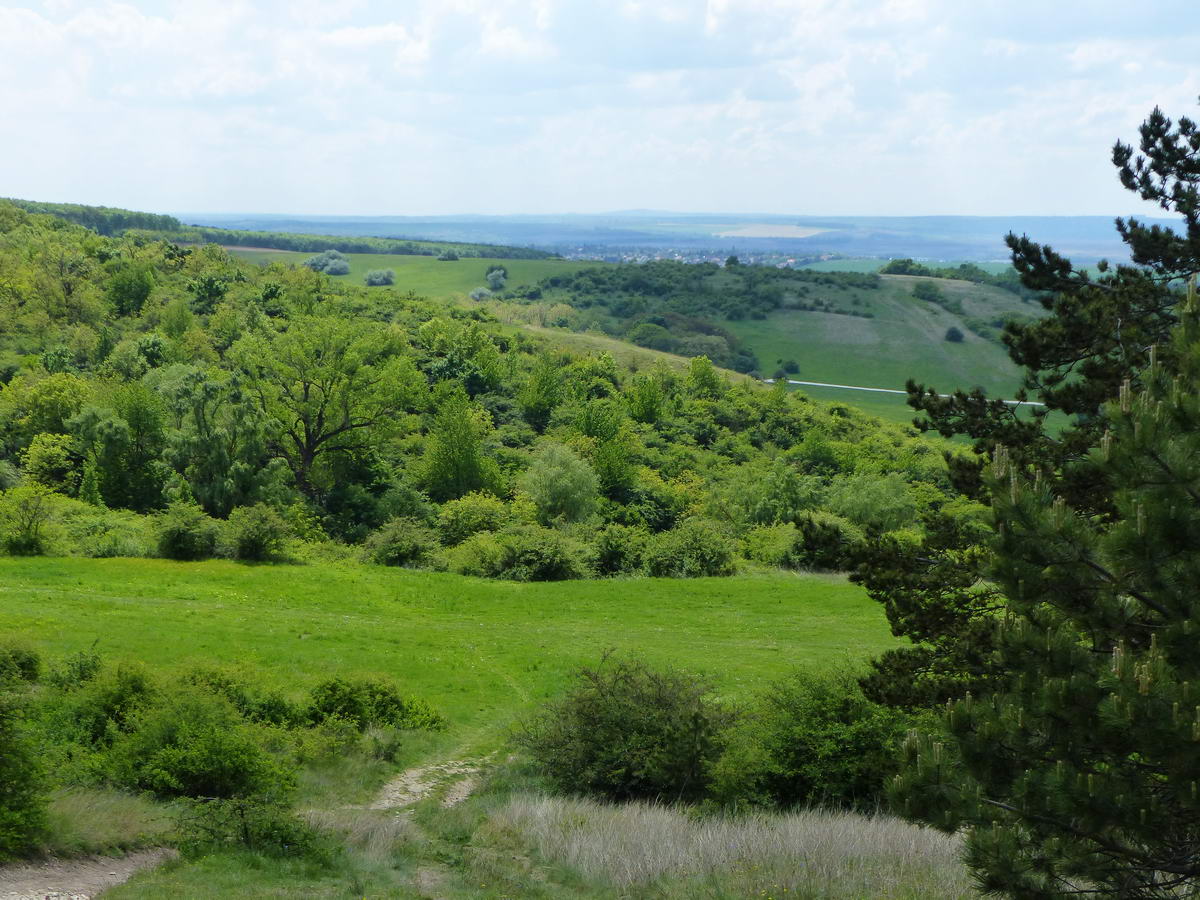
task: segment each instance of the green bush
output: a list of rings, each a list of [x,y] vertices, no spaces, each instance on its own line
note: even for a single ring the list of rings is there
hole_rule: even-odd
[[[640,574],[644,571],[646,550],[651,536],[644,528],[614,524],[609,524],[596,533],[594,545],[595,557],[595,567],[598,574],[607,576]]]
[[[369,561],[379,565],[416,567],[427,563],[440,547],[436,533],[416,519],[398,517],[390,520],[368,537],[365,543],[365,556]]]
[[[539,521],[543,524],[566,523],[579,521],[589,516],[594,509],[599,495],[599,481],[593,468],[569,448],[560,444],[547,444],[536,453],[530,467],[521,479],[521,486],[537,508]]]
[[[737,544],[720,523],[693,518],[686,520],[672,530],[655,535],[648,545],[646,556],[646,567],[650,575],[664,577],[728,576],[735,572]]]
[[[533,525],[517,526],[497,534],[483,533],[473,536],[448,553],[450,570],[461,574],[518,581],[554,581],[589,577],[591,570],[587,548],[556,530]]]
[[[723,735],[732,721],[732,714],[712,698],[707,680],[675,670],[654,670],[639,660],[608,658],[595,668],[582,668],[564,697],[550,703],[518,732],[514,740],[529,753],[538,769],[561,791],[586,793],[613,800],[639,799],[688,800],[703,797],[709,785],[710,769],[722,751]]]
[[[225,554],[234,559],[246,561],[265,561],[278,557],[282,552],[290,532],[284,519],[269,505],[260,503],[251,506],[234,509],[224,527],[221,542]]]
[[[820,674],[799,671],[772,686],[752,715],[745,718],[716,770],[714,794],[730,806],[741,802],[764,803],[781,807],[825,805],[872,811],[884,802],[885,787],[898,769],[900,743],[911,723],[904,713],[872,703],[864,697],[854,675],[844,671]]]
[[[219,523],[210,517],[198,506],[187,503],[178,502],[172,504],[163,512],[157,516],[157,547],[159,555],[165,558],[179,560],[197,560],[209,558],[215,553],[220,532]]]
[[[256,743],[243,719],[226,699],[207,692],[181,690],[134,714],[127,731],[116,740],[109,755],[109,773],[116,783],[132,789],[148,790],[163,798],[183,797],[202,798],[278,797],[294,786],[294,774],[275,761]]]
[[[498,531],[506,525],[509,519],[508,507],[504,502],[487,493],[472,492],[458,499],[443,503],[438,514],[438,529],[444,544],[453,546],[478,533]]]
[[[328,839],[297,815],[285,804],[273,800],[256,798],[194,800],[186,805],[179,821],[179,846],[184,856],[193,858],[209,853],[235,848],[243,849],[272,856],[302,858],[328,866],[336,854],[336,849]]]
[[[365,276],[364,281],[367,286],[385,286],[394,284],[395,280],[395,271],[391,269],[370,270]]]
[[[918,502],[906,480],[896,472],[885,475],[863,474],[835,478],[828,495],[828,506],[831,511],[846,518],[863,528],[870,528],[881,532],[903,528],[914,523],[918,515]]]
[[[39,756],[32,742],[24,731],[20,709],[14,698],[0,692],[0,863],[31,851],[37,844],[45,829],[46,817],[45,785],[39,763]]]
[[[93,680],[100,673],[101,659],[93,647],[80,651],[65,658],[60,665],[52,668],[46,680],[53,686],[64,691],[71,691]]]
[[[797,517],[795,524],[799,535],[794,557],[799,567],[820,570],[845,570],[852,564],[855,554],[865,539],[862,530],[846,519],[828,512],[814,511],[804,513]]]
[[[376,679],[363,679],[351,680],[336,678],[318,684],[313,688],[307,714],[308,720],[314,724],[337,718],[350,723],[361,731],[375,724],[408,729],[439,730],[445,727],[445,719],[425,702],[417,698],[403,696],[392,684]]]
[[[47,488],[35,482],[14,487],[0,494],[0,544],[7,553],[14,555],[40,555],[46,552],[49,544],[48,530],[53,514],[53,493]]]
[[[144,670],[136,666],[123,665],[104,677],[93,676],[84,680],[81,687],[73,690],[68,686],[69,696],[63,698],[50,709],[55,731],[59,738],[90,748],[107,747],[130,729],[137,715],[156,696],[156,689]],[[80,656],[81,665],[76,675],[85,675],[90,661]],[[64,677],[59,683],[69,685],[69,677]]]
[[[37,651],[31,648],[15,645],[0,646],[0,685],[6,680],[17,680],[29,682],[36,682],[40,676],[41,666],[41,658]]]
[[[202,688],[223,697],[231,703],[241,716],[249,720],[287,727],[294,727],[302,724],[307,720],[306,711],[277,693],[256,691],[239,678],[225,671],[201,668],[193,670],[185,674],[182,680],[186,684]]]
[[[796,550],[799,537],[796,527],[793,523],[788,522],[778,525],[762,526],[751,529],[743,539],[745,556],[750,560],[772,566],[783,568],[797,568],[797,555]]]
[[[153,555],[158,541],[156,521],[124,510],[107,510],[76,502],[74,510],[64,516],[62,524],[68,546],[72,554],[90,558],[145,557]]]

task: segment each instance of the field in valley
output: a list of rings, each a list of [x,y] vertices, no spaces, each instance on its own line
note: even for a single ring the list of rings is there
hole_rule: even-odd
[[[775,574],[689,580],[643,579],[520,584],[351,564],[311,566],[250,566],[227,562],[184,563],[144,559],[0,559],[0,633],[28,642],[54,657],[97,642],[106,659],[137,659],[154,668],[184,668],[196,665],[241,665],[260,672],[271,686],[296,690],[333,675],[385,673],[411,692],[430,700],[450,718],[454,731],[491,744],[513,718],[562,687],[567,674],[578,665],[596,661],[607,648],[636,652],[655,662],[710,672],[730,696],[743,696],[794,666],[824,666],[842,660],[855,662],[895,644],[881,609],[842,577]]]
[[[702,821],[664,807],[614,807],[541,796],[536,782],[507,759],[507,731],[542,700],[561,691],[571,671],[613,649],[711,675],[721,698],[742,701],[794,667],[854,666],[894,644],[881,609],[841,576],[764,573],[721,579],[646,579],[519,584],[339,563],[262,566],[139,559],[3,558],[0,562],[0,633],[53,659],[95,644],[107,662],[137,661],[159,675],[199,666],[238,669],[267,687],[295,695],[328,676],[385,675],[442,710],[451,723],[444,734],[414,734],[390,767],[376,761],[353,771],[307,770],[300,787],[307,818],[342,836],[350,850],[333,866],[232,852],[167,863],[105,893],[112,898],[193,897],[660,897],[817,896],[963,897],[971,895],[952,840],[882,817],[811,813]],[[413,795],[401,810],[368,808],[382,784],[408,765],[417,776],[447,762],[485,770],[473,796],[451,800],[449,781]],[[56,817],[97,815],[151,825],[163,815],[137,798],[68,790],[55,796]],[[93,831],[118,833],[120,824],[88,823]]]

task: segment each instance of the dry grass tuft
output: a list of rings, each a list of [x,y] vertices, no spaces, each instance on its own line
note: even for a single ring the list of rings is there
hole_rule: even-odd
[[[821,811],[700,818],[675,808],[646,804],[609,805],[587,800],[546,797],[516,798],[492,815],[493,826],[521,834],[546,862],[573,868],[586,882],[663,896],[814,896],[836,898],[958,898],[975,896],[968,873],[959,861],[959,841],[888,816]]]
[[[56,791],[51,795],[48,813],[48,835],[42,851],[49,855],[64,857],[96,853],[123,852],[159,844],[168,839],[174,825],[170,809],[143,797],[112,790],[70,788]]]
[[[359,857],[373,864],[385,864],[394,859],[397,853],[419,841],[420,837],[419,831],[408,816],[387,811],[374,811],[359,809],[325,809],[307,811],[304,816],[308,823],[319,830],[331,832],[339,836],[347,846],[356,851]]]

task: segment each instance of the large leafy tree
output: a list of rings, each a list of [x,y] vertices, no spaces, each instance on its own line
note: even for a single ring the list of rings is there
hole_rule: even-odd
[[[1159,361],[1152,349],[1138,388],[1128,378],[1095,423],[1104,432],[1098,447],[1072,466],[1107,487],[1111,514],[1101,517],[1064,499],[1070,475],[1047,476],[998,447],[985,480],[990,489],[998,534],[991,574],[1003,593],[1003,616],[994,622],[996,674],[985,696],[964,695],[946,713],[947,738],[912,739],[907,748],[909,763],[895,790],[907,814],[949,831],[967,828],[967,859],[985,890],[1023,897],[1056,897],[1081,894],[1134,898],[1193,896],[1200,883],[1200,537],[1200,313],[1193,288],[1173,340]]]
[[[410,359],[402,354],[403,341],[393,329],[373,323],[329,317],[298,318],[283,332],[255,333],[240,340],[230,351],[247,392],[268,422],[268,449],[290,467],[298,487],[312,498],[319,492],[313,478],[314,464],[324,455],[350,445],[357,437],[369,433],[377,438],[405,411],[417,408],[423,403],[426,382]]]
[[[1129,248],[1131,264],[1101,265],[1095,275],[1026,236],[1007,235],[1014,265],[1026,287],[1036,291],[1049,314],[1034,323],[1008,325],[1004,338],[1012,359],[1026,371],[1020,400],[1034,396],[1044,405],[1029,415],[978,390],[943,396],[937,389],[909,382],[910,405],[926,414],[916,424],[947,436],[964,435],[973,439],[975,454],[948,454],[951,476],[962,492],[987,503],[990,489],[980,475],[985,458],[1001,445],[1015,463],[1058,479],[1060,494],[1077,509],[1108,519],[1115,515],[1113,492],[1097,468],[1077,465],[1098,442],[1105,426],[1101,408],[1127,380],[1134,390],[1140,389],[1154,346],[1168,355],[1183,282],[1200,272],[1200,129],[1186,116],[1174,123],[1156,108],[1140,129],[1139,151],[1119,141],[1112,151],[1122,184],[1184,220],[1179,230],[1119,218],[1115,225]],[[857,577],[886,608],[894,631],[915,641],[913,647],[894,651],[879,659],[864,686],[875,700],[913,706],[940,702],[985,685],[999,673],[990,654],[987,623],[997,606],[997,594],[986,578],[990,555],[970,522],[936,510],[927,523],[928,540],[919,551],[883,540],[863,561]],[[1050,428],[1051,414],[1068,425]]]

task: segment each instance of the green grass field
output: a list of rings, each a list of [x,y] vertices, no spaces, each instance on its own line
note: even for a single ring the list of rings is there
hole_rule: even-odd
[[[542,700],[563,690],[571,671],[613,649],[709,675],[722,700],[745,700],[794,667],[854,666],[894,645],[882,609],[842,577],[769,573],[691,580],[649,579],[518,584],[351,564],[249,566],[226,562],[181,563],[151,559],[0,558],[0,634],[53,658],[96,644],[108,664],[134,659],[160,675],[199,666],[240,668],[261,686],[299,695],[316,682],[337,675],[384,674],[439,708],[450,719],[447,733],[406,737],[400,756],[390,764],[358,757],[341,767],[315,766],[303,770],[298,808],[348,848],[330,864],[230,851],[170,862],[105,894],[135,900],[165,896],[236,897],[582,898],[783,896],[944,898],[966,896],[954,842],[925,840],[913,826],[872,816],[722,818],[729,846],[757,845],[752,861],[705,849],[709,827],[683,811],[650,807],[651,822],[635,807],[571,806],[568,801],[545,800],[518,762],[505,761],[507,729]],[[169,836],[170,808],[111,790],[67,788],[53,798],[60,844],[87,847],[134,846]],[[466,802],[446,809],[439,789],[404,812],[363,808],[385,782],[410,765],[471,755],[475,760],[496,749],[490,773]],[[624,863],[628,842],[660,845],[658,855],[635,874]],[[633,817],[616,823],[623,839],[612,840],[612,817]]]
[[[1019,385],[1019,374],[1001,345],[969,333],[959,316],[910,295],[913,281],[921,280],[905,276],[884,276],[884,285],[879,291],[858,291],[859,309],[872,311],[873,318],[800,310],[782,310],[762,319],[726,323],[727,327],[755,351],[766,372],[773,370],[779,360],[795,359],[800,365],[796,379],[902,390],[907,378],[915,378],[945,391],[981,385],[997,396],[1010,395]],[[966,316],[1013,312],[1034,313],[1032,308],[1007,291],[939,278],[937,283],[947,297],[961,301]],[[878,409],[903,407],[903,398],[898,396],[895,404],[877,397],[854,403],[851,391],[839,401]],[[947,342],[943,337],[950,326],[958,326],[966,338],[960,343]]]
[[[387,673],[406,690],[430,700],[450,718],[452,732],[485,740],[540,700],[559,691],[571,669],[597,660],[607,648],[636,652],[650,660],[710,673],[729,696],[746,696],[794,666],[822,666],[859,660],[894,645],[881,608],[841,577],[768,574],[697,580],[650,579],[520,584],[358,565],[250,566],[226,562],[183,563],[144,559],[4,559],[0,559],[0,634],[35,645],[51,658],[87,647],[95,640],[106,659],[138,659],[155,670],[217,665],[245,666],[271,685],[298,692],[331,675]]]
[[[396,274],[394,289],[411,290],[434,299],[448,300],[465,299],[473,289],[486,286],[485,273],[491,264],[503,265],[509,273],[508,287],[534,283],[558,273],[586,267],[601,266],[605,263],[546,260],[466,258],[455,261],[440,261],[430,256],[346,253],[351,269],[350,274],[331,277],[336,281],[346,281],[361,285],[367,272],[378,269],[393,269]],[[299,265],[315,254],[300,252],[229,248],[233,256],[261,264],[282,263]]]

